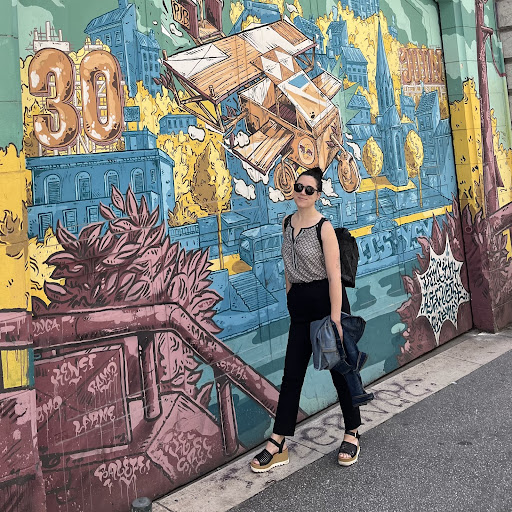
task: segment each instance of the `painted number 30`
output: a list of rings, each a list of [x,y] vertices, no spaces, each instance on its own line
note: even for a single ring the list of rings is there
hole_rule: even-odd
[[[29,90],[32,95],[47,98],[47,109],[58,116],[58,123],[54,122],[52,114],[39,114],[34,116],[34,134],[41,145],[52,149],[63,149],[73,144],[80,132],[80,118],[77,110],[73,104],[75,89],[75,65],[67,54],[57,49],[43,49],[34,56],[29,66]],[[81,83],[83,128],[88,137],[99,144],[109,144],[120,136],[123,128],[122,115],[122,103],[121,72],[118,61],[108,52],[103,50],[97,50],[89,53],[82,59],[79,69]],[[106,121],[102,122],[100,118],[98,82],[104,90],[106,103],[103,107],[107,110]],[[50,76],[54,76],[54,91],[50,82]],[[104,81],[97,82],[102,76]]]

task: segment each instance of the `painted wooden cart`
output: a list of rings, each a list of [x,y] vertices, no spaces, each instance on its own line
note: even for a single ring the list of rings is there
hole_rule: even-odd
[[[246,163],[263,174],[267,174],[275,166],[274,183],[289,200],[299,168],[307,169],[318,167],[324,172],[336,157],[338,161],[338,174],[343,188],[348,192],[355,192],[360,182],[358,167],[353,157],[343,146],[341,117],[338,109],[331,100],[343,85],[337,78],[325,71],[311,78],[308,74],[315,69],[315,42],[305,36],[291,23],[281,20],[176,54],[168,58],[164,53],[164,63],[168,71],[158,82],[171,89],[179,106],[222,132],[230,142],[231,150]],[[233,130],[244,119],[250,136],[248,144],[242,146],[234,144]],[[220,104],[236,93],[240,111],[227,106],[224,114]],[[186,94],[179,94],[177,84],[183,88]]]

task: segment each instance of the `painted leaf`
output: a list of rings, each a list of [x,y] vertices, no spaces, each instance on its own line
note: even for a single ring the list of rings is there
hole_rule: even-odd
[[[124,199],[122,194],[117,187],[113,186],[112,187],[112,191],[111,196],[112,202],[115,207],[121,211],[125,212],[125,204]]]
[[[113,220],[117,218],[116,214],[115,214],[111,208],[107,206],[100,202],[99,207],[100,214],[107,220]]]
[[[132,220],[138,222],[139,217],[138,212],[137,201],[130,187],[129,186],[126,196],[126,212]]]
[[[99,223],[95,223],[83,228],[80,232],[79,236],[79,240],[86,240],[97,239],[101,233],[104,222],[100,222]]]

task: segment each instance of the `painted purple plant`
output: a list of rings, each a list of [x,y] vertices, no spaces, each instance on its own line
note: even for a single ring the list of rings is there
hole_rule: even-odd
[[[64,250],[51,255],[46,264],[56,266],[51,277],[55,279],[65,279],[63,284],[46,282],[44,286],[45,292],[51,302],[48,306],[38,298],[33,298],[33,310],[36,315],[60,312],[80,311],[121,305],[178,304],[206,330],[217,334],[220,330],[213,320],[215,312],[214,307],[221,299],[218,293],[210,288],[208,251],[184,251],[177,242],[173,244],[165,233],[165,223],[158,224],[159,214],[158,207],[150,213],[145,196],[141,197],[140,206],[129,187],[125,198],[118,189],[113,186],[111,199],[114,206],[123,213],[124,217],[118,217],[111,208],[100,203],[100,213],[106,220],[108,229],[104,229],[105,222],[94,223],[82,229],[77,239],[58,222],[56,233],[57,238]]]

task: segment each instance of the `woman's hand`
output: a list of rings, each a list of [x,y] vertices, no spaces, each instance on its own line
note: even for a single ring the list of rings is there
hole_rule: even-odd
[[[343,331],[341,323],[341,320],[333,320],[333,321],[336,326],[340,339],[340,341],[343,341]]]

